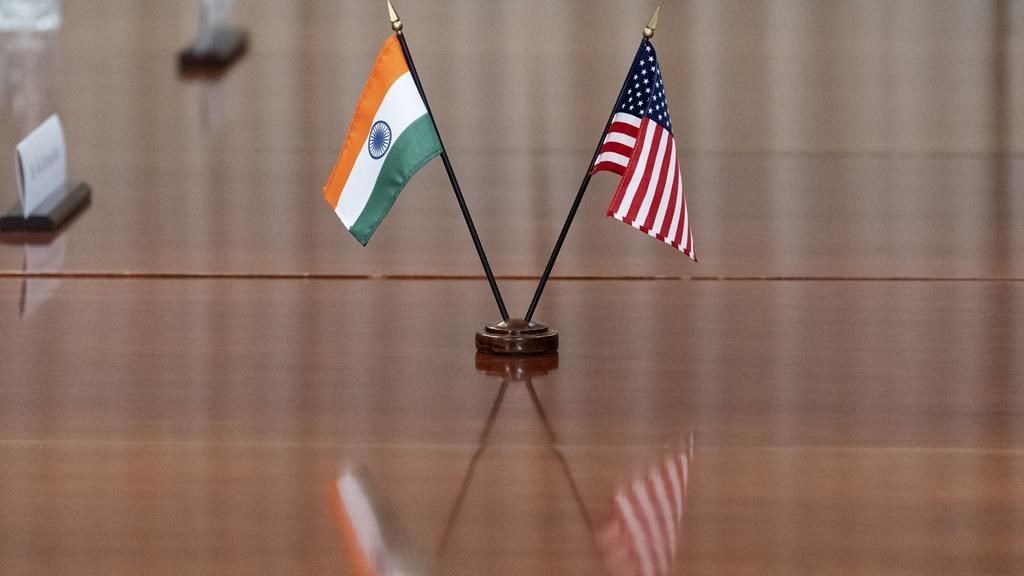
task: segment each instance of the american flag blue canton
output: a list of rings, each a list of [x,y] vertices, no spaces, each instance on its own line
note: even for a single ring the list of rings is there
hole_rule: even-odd
[[[674,247],[696,261],[691,228],[682,187],[676,149],[661,71],[653,45],[646,38],[640,45],[624,84],[622,95],[616,104],[592,172],[608,171],[622,176],[607,215],[628,224]]]
[[[655,49],[651,43],[645,39],[637,53],[626,80],[626,90],[616,108],[617,112],[629,113],[639,116],[647,116],[659,124],[671,133],[672,129],[671,117],[668,109],[662,76]]]

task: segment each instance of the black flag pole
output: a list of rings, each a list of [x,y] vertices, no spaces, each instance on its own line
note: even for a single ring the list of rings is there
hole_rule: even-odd
[[[402,51],[417,89],[437,134],[441,149],[441,157],[472,239],[503,321],[509,321],[509,316],[507,310],[470,213],[453,169],[445,147],[417,72],[403,32],[403,24],[389,0],[388,1],[389,18],[392,28],[399,40]]]
[[[627,87],[629,78],[627,77],[622,86],[613,106],[610,114],[599,139],[595,150],[566,219],[539,282],[524,320],[529,323],[532,319],[566,237],[587,189],[592,176],[592,171],[610,127],[615,114],[616,106],[621,99]],[[648,25],[643,29],[643,35],[646,41],[653,37],[661,7],[657,7]]]

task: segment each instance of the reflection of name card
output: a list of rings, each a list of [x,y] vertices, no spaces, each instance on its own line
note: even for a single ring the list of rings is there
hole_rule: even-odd
[[[51,273],[60,272],[63,268],[65,259],[66,247],[65,237],[61,236],[50,244],[42,245],[26,245],[25,250],[23,267],[25,272],[30,275],[34,273]],[[22,319],[29,319],[48,301],[52,298],[61,285],[61,280],[57,278],[34,278],[28,275],[23,282],[19,310]]]
[[[63,191],[67,178],[67,164],[64,133],[58,115],[53,115],[17,145],[17,165],[16,169],[22,212],[25,217],[31,215],[50,195]]]

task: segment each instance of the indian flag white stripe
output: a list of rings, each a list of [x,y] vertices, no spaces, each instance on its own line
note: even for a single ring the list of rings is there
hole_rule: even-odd
[[[388,153],[378,159],[374,159],[370,156],[368,147],[364,145],[357,158],[343,189],[335,212],[349,229],[358,219],[366,205]],[[383,99],[372,122],[382,121],[387,123],[391,130],[391,143],[395,143],[408,126],[427,113],[426,109],[410,73],[406,72],[394,82]]]
[[[338,480],[337,485],[343,506],[355,531],[361,548],[368,557],[376,556],[381,551],[385,549],[384,538],[371,503],[358,481],[352,474],[347,473]]]

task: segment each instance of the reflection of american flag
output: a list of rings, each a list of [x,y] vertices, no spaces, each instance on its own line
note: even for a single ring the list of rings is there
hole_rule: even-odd
[[[592,172],[607,171],[619,174],[622,178],[608,210],[608,215],[628,224],[680,250],[696,261],[690,224],[682,188],[674,138],[660,69],[653,45],[645,39],[638,50],[626,81],[625,90],[615,106],[613,118]]]
[[[683,515],[688,476],[690,456],[687,451],[668,459],[661,466],[654,469],[643,479],[638,480],[615,496],[612,509],[612,516],[599,533],[598,540],[610,573],[614,576],[661,576],[669,574],[676,554],[677,538]]]

